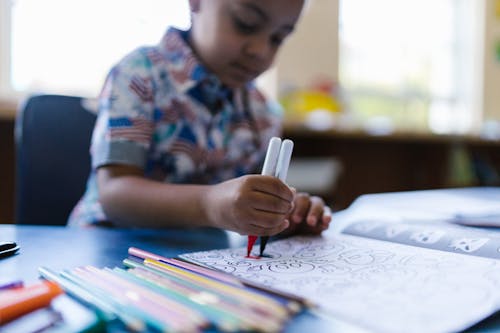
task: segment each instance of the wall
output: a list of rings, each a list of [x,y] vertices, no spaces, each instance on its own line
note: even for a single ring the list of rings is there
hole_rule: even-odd
[[[318,76],[326,76],[337,81],[338,75],[338,0],[311,0],[306,3],[306,8],[294,34],[286,43],[278,56],[277,71],[277,79],[278,89],[283,88],[285,85],[290,84],[302,87],[307,85]]]
[[[306,4],[303,14],[299,21],[293,34],[287,40],[277,56],[274,67],[265,74],[259,82],[259,86],[263,88],[271,97],[276,99],[282,89],[289,87],[306,87],[317,78],[326,78],[337,81],[338,77],[338,0],[308,0]]]
[[[273,98],[277,97],[281,89],[291,86],[305,87],[317,77],[324,75],[334,80],[338,80],[338,26],[339,0],[309,0],[303,16],[300,21],[294,34],[286,43],[277,57],[276,64],[263,78],[259,83]],[[479,28],[479,34],[485,37],[474,46],[484,49],[478,51],[479,60],[484,64],[476,66],[483,72],[477,74],[478,79],[474,84],[484,87],[483,91],[475,104],[481,110],[477,117],[473,117],[475,124],[474,128],[478,128],[482,119],[486,120],[491,119],[500,120],[500,95],[497,90],[500,85],[500,60],[496,59],[494,49],[496,43],[500,42],[500,0],[483,0],[485,8],[477,8],[477,14],[485,16],[484,20],[479,20],[483,26]]]

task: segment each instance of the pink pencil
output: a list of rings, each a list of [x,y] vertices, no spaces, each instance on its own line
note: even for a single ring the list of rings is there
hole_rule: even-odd
[[[305,298],[266,286],[264,286],[258,283],[238,277],[233,276],[228,273],[217,271],[191,263],[176,259],[171,259],[133,247],[130,247],[128,251],[129,254],[142,259],[150,259],[176,266],[207,276],[214,278],[214,279],[228,283],[232,285],[241,287],[244,286],[260,290],[274,295],[290,301],[290,303],[287,307],[294,312],[299,312],[301,305],[310,308],[316,307],[315,305]]]
[[[151,259],[166,263],[199,273],[206,276],[238,286],[244,286],[239,280],[225,274],[209,269],[199,266],[187,263],[180,260],[175,259],[171,259],[133,247],[128,248],[128,254],[138,257],[142,259]]]

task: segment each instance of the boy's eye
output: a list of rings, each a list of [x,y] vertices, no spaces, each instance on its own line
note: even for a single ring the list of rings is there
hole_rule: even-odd
[[[247,34],[253,33],[257,31],[258,30],[258,26],[255,24],[248,23],[240,19],[235,17],[234,20],[235,27],[242,33]]]
[[[271,38],[271,43],[276,46],[277,46],[281,45],[285,38],[286,37],[284,37],[280,35],[272,35]]]

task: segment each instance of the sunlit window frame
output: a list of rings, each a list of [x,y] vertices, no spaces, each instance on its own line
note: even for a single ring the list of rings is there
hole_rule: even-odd
[[[0,99],[10,100],[14,100],[20,97],[20,94],[14,92],[10,84],[10,66],[11,60],[10,56],[11,42],[11,21],[10,10],[12,0],[1,0],[0,3]]]
[[[14,21],[13,10],[17,0],[0,0],[0,90],[0,100],[16,102],[22,101],[27,95],[44,92],[51,93],[57,93],[58,90],[49,87],[45,91],[43,87],[36,87],[27,90],[17,89],[12,81],[13,70],[13,54],[14,50],[13,39],[14,28],[15,23]],[[94,97],[100,88],[100,83],[96,87],[96,91],[88,92],[85,87],[80,88],[74,88],[62,89],[59,93],[68,94],[76,93],[86,97]],[[160,40],[155,39],[143,42],[143,44],[131,45],[128,52],[132,51],[135,48],[145,45],[152,45]],[[116,61],[126,55],[127,51],[116,56]],[[158,30],[159,38],[166,30]],[[168,20],[162,28],[163,29],[168,29]],[[102,76],[102,81],[105,78],[105,71]],[[187,28],[184,26],[179,26],[183,29]],[[187,3],[188,0],[182,0]],[[111,64],[108,69],[113,65]]]
[[[442,134],[471,134],[478,133],[481,129],[483,119],[484,97],[483,91],[484,81],[484,31],[486,12],[486,0],[474,1],[471,5],[472,11],[471,15],[476,15],[475,19],[470,21],[471,25],[473,45],[469,46],[471,50],[469,55],[471,59],[467,61],[471,68],[463,69],[457,74],[465,74],[469,80],[462,84],[461,91],[465,91],[466,96],[462,101],[467,101],[468,112],[458,115],[470,119],[470,124],[467,129],[458,128],[460,124],[455,128],[451,128],[443,131]],[[339,49],[339,67],[342,66],[342,51]],[[365,91],[365,95],[372,93],[380,94],[370,90],[371,91]],[[349,93],[345,92],[346,99],[349,99]],[[339,41],[342,38],[339,28]],[[453,95],[446,98],[453,100]],[[352,91],[355,95],[360,92]],[[339,42],[339,48],[343,44]],[[340,74],[339,80],[343,79]],[[460,9],[463,13],[463,8]]]

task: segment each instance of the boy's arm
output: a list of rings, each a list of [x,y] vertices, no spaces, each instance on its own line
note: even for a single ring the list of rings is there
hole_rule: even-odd
[[[234,179],[215,185],[181,185],[164,183],[144,178],[142,170],[136,167],[120,165],[109,165],[98,168],[97,173],[100,201],[107,216],[115,225],[125,227],[167,227],[180,226],[184,227],[209,226],[232,230],[242,234],[269,235],[277,234],[289,226],[286,216],[291,210],[293,199],[293,192],[284,184],[274,177],[256,175],[246,176]]]
[[[182,185],[166,184],[145,178],[141,169],[133,166],[117,165],[108,165],[98,168],[97,174],[100,202],[108,218],[116,225],[122,227],[144,227],[191,226],[205,226],[209,225],[203,205],[202,198],[207,190],[207,186],[197,185]]]

